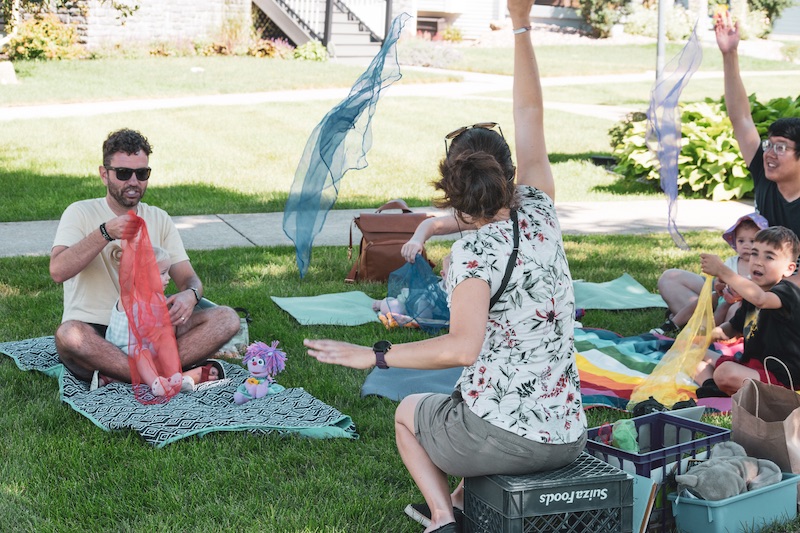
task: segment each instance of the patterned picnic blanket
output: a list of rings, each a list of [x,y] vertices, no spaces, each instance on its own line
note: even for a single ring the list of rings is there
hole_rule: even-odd
[[[247,431],[260,434],[275,433],[282,434],[295,433],[314,438],[358,438],[351,418],[319,400],[301,388],[283,389],[272,395],[240,405],[233,403],[233,392],[250,374],[240,366],[222,362],[226,377],[222,380],[200,384],[195,392],[179,394],[166,404],[144,405],[135,400],[130,384],[112,383],[93,391],[89,391],[89,384],[77,378],[59,362],[53,336],[11,342],[0,343],[0,352],[12,358],[21,370],[36,370],[58,379],[62,400],[105,431],[128,429],[136,431],[149,443],[158,448],[192,435],[201,436],[214,431]]]

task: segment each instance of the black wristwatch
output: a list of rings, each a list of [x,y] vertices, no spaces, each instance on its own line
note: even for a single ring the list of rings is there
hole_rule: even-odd
[[[385,354],[390,350],[392,346],[391,342],[384,340],[376,342],[373,346],[373,350],[375,354],[376,360],[376,366],[381,369],[387,369],[389,368],[385,360]]]
[[[196,299],[197,303],[199,303],[201,299],[198,289],[194,287],[189,287],[188,290],[190,290],[193,292]]]

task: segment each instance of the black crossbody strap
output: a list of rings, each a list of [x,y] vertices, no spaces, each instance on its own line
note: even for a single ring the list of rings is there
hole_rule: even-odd
[[[495,305],[503,293],[507,285],[515,265],[519,247],[519,228],[517,211],[513,209],[510,212],[510,217],[513,227],[513,232],[514,248],[509,258],[501,285],[497,291],[492,297],[490,301],[490,309]]]

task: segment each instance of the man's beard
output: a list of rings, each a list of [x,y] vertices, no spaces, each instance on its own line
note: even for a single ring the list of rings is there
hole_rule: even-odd
[[[144,196],[145,191],[140,190],[140,194],[138,198],[134,199],[129,198],[124,195],[126,188],[117,190],[109,189],[109,190],[112,197],[118,204],[124,207],[133,207],[137,206]]]

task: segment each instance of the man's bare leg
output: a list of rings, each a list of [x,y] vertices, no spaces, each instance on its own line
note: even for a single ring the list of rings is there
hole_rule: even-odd
[[[59,359],[76,377],[86,381],[91,380],[94,370],[98,370],[102,374],[118,380],[130,383],[131,377],[127,355],[114,345],[103,338],[91,325],[78,321],[68,321],[61,324],[55,334],[55,338]]]
[[[177,344],[182,368],[187,369],[205,361],[214,354],[240,330],[240,317],[231,307],[219,306],[198,311],[192,314],[186,324],[177,327]]]

